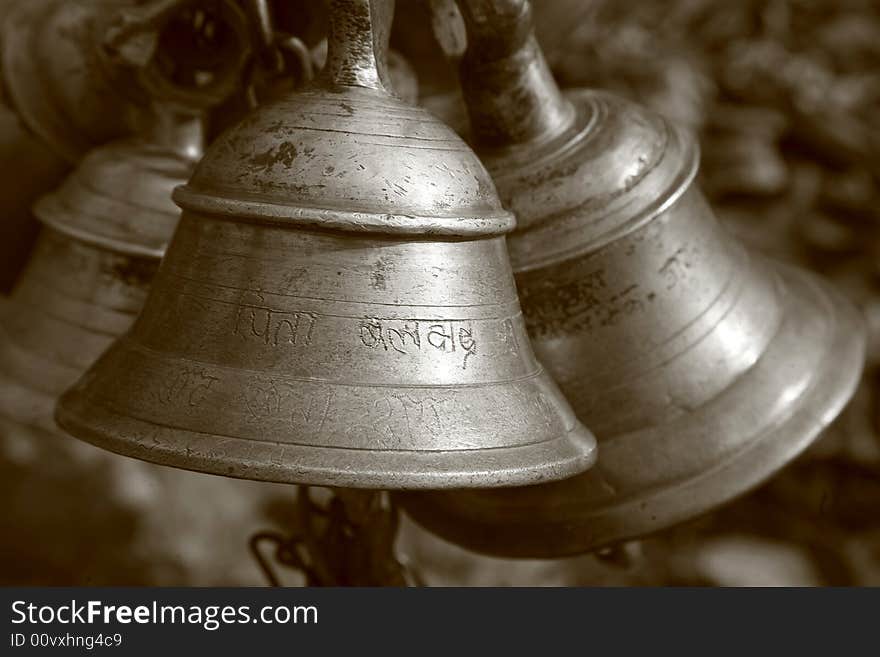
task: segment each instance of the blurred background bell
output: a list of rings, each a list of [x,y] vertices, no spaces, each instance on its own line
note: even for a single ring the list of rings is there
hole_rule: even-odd
[[[152,0],[148,2],[71,2],[64,10],[86,16],[91,29],[55,23],[38,45],[51,49],[54,40],[86,51],[24,64],[41,69],[42,75],[29,81],[53,102],[77,104],[80,93],[88,96],[113,71],[112,83],[98,94],[102,108],[73,108],[94,123],[126,115],[125,132],[138,135],[92,150],[63,185],[34,208],[44,227],[37,247],[3,317],[0,351],[0,415],[3,433],[0,443],[0,493],[9,502],[0,524],[4,553],[15,566],[4,573],[7,582],[66,584],[255,583],[261,575],[248,558],[244,537],[266,525],[276,487],[173,470],[118,456],[71,439],[55,428],[52,416],[57,395],[72,384],[114,338],[126,330],[146,299],[146,291],[180,215],[170,196],[173,188],[187,180],[202,152],[204,118],[208,115],[217,130],[213,108],[241,90],[242,68],[250,47],[242,12],[234,0]],[[8,189],[19,187],[17,169],[10,168]],[[77,137],[90,132],[83,126],[70,128]],[[24,143],[43,144],[45,140],[33,136]],[[102,133],[95,141],[102,142],[111,137]],[[13,108],[23,116],[24,104]]]
[[[392,2],[332,1],[328,58],[324,72],[310,88],[260,108],[213,143],[188,184],[174,193],[184,211],[143,311],[130,332],[120,339],[60,402],[56,416],[65,430],[98,446],[154,462],[234,477],[357,488],[491,487],[552,480],[583,471],[593,462],[595,443],[536,362],[527,339],[503,238],[514,218],[502,208],[488,173],[458,136],[424,110],[406,104],[389,93],[385,63]]]
[[[247,560],[245,546],[227,537],[247,534],[263,524],[259,509],[268,491],[243,487],[247,482],[235,482],[164,469],[104,452],[64,435],[51,420],[56,400],[133,320],[145,300],[148,287],[180,214],[170,197],[173,188],[188,177],[201,151],[201,121],[167,114],[151,132],[94,149],[59,188],[39,201],[34,210],[43,227],[36,247],[11,297],[4,303],[0,325],[0,478],[2,494],[8,504],[0,524],[4,553],[15,566],[3,572],[6,583],[88,584],[249,583],[258,576]]]
[[[166,95],[176,95],[185,105],[202,98],[213,104],[240,83],[240,71],[248,56],[249,37],[241,10],[233,0],[4,0],[0,5],[0,74],[3,84],[0,111],[0,154],[4,163],[16,162],[2,171],[6,182],[0,189],[0,256],[0,290],[9,291],[34,244],[38,227],[29,210],[36,199],[58,185],[83,156],[97,146],[137,132],[140,109],[149,104],[150,85],[164,84]],[[195,77],[199,79],[197,94],[190,93]]]
[[[518,230],[510,236],[510,251],[528,327],[536,351],[582,419],[600,437],[600,463],[586,474],[546,486],[484,492],[459,491],[401,496],[399,500],[418,522],[444,537],[478,551],[502,556],[547,557],[588,551],[663,528],[706,511],[757,485],[801,452],[840,411],[856,387],[864,356],[864,327],[855,309],[827,284],[807,272],[772,262],[743,247],[720,227],[693,180],[700,160],[692,135],[639,106],[608,94],[589,90],[558,92],[532,34],[528,3],[521,0],[461,0],[460,5],[468,30],[468,49],[462,61],[461,81],[471,120],[471,138],[493,176],[506,206],[517,214]]]
[[[34,253],[3,311],[0,369],[4,390],[0,402],[2,414],[23,423],[54,430],[53,414],[56,397],[69,388],[112,342],[127,329],[143,305],[149,284],[179,216],[170,194],[174,187],[187,179],[201,153],[201,120],[192,118],[173,126],[174,119],[164,116],[162,140],[130,138],[93,150],[57,190],[41,199],[33,210],[44,226]]]
[[[0,267],[0,289],[9,290],[34,243],[39,226],[31,219],[30,208],[37,198],[58,185],[80,158],[93,147],[129,133],[123,98],[110,91],[105,68],[95,66],[99,16],[109,11],[109,4],[61,0],[5,0],[0,6],[0,41],[2,52],[0,68],[3,84],[0,124],[3,134],[0,150],[3,163],[15,162],[15,167],[6,167],[3,174],[8,183],[0,187],[2,263]]]

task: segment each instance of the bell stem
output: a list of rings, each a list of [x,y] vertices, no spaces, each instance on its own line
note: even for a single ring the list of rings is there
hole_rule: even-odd
[[[470,118],[472,139],[477,146],[484,148],[499,148],[513,145],[546,141],[563,132],[573,121],[575,110],[561,93],[551,73],[535,36],[530,3],[526,0],[458,0],[467,35],[467,48],[460,65],[460,82]]]
[[[394,0],[326,0],[329,11],[329,27],[327,60],[319,82],[323,85],[333,87],[359,87],[389,92],[393,89],[388,71],[388,45],[394,10]]]
[[[203,157],[206,142],[205,129],[205,117],[203,112],[186,108],[181,108],[166,102],[154,101],[144,121],[140,134],[144,141],[169,153],[173,153],[184,160],[196,163]]]

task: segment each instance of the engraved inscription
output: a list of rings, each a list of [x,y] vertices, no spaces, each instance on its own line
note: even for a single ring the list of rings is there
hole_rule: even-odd
[[[576,332],[588,332],[613,327],[630,316],[649,311],[651,305],[660,300],[670,299],[670,292],[680,293],[685,287],[693,285],[695,272],[703,256],[698,243],[678,242],[671,246],[655,240],[637,247],[638,238],[634,237],[622,245],[624,254],[637,261],[624,260],[625,267],[595,265],[588,259],[567,261],[554,266],[516,275],[521,303],[529,333],[534,337],[544,337]],[[629,263],[643,260],[644,264],[632,271]],[[651,271],[646,267],[652,262],[656,263]]]
[[[686,247],[681,247],[674,252],[663,264],[658,271],[663,277],[667,290],[673,289],[683,280],[687,277],[689,271],[693,266],[691,259],[691,250]]]
[[[400,353],[405,354],[421,350],[421,336],[419,320],[404,321],[392,326],[382,324],[394,320],[383,320],[372,318],[368,318],[360,322],[359,329],[360,339],[363,345],[370,348],[381,347],[385,350],[391,349]]]
[[[346,431],[347,435],[366,436],[377,441],[379,445],[388,448],[395,448],[410,441],[416,436],[422,437],[426,435],[441,437],[447,435],[447,428],[444,420],[447,411],[445,407],[453,400],[446,398],[430,398],[422,399],[399,393],[382,397],[374,401],[363,422],[349,426]]]
[[[519,355],[519,344],[517,336],[517,332],[512,319],[508,318],[503,321],[503,322],[500,332],[500,340],[507,348],[508,352],[515,356]]]
[[[322,433],[333,402],[333,394],[330,390],[325,392],[313,395],[308,395],[303,402],[306,402],[295,411],[294,424],[305,428],[313,430],[318,434]]]
[[[250,415],[259,420],[285,416],[296,431],[307,431],[317,434],[322,434],[333,403],[333,392],[328,390],[304,394],[289,383],[269,380],[255,383],[244,391],[244,401]]]
[[[461,369],[467,369],[468,359],[478,354],[478,346],[472,323],[468,320],[445,320],[441,321],[412,319],[400,320],[369,317],[363,319],[359,325],[359,339],[364,346],[371,349],[391,350],[403,354],[412,354],[427,349],[461,356]]]
[[[166,405],[182,402],[191,407],[199,406],[211,391],[218,377],[207,374],[204,369],[185,368],[180,370],[169,380],[160,382],[154,396],[160,404]]]
[[[250,305],[240,305],[236,314],[233,333],[245,340],[256,340],[275,347],[283,345],[304,346],[311,344],[314,329],[316,322],[316,316],[311,313],[293,311],[289,312],[275,310],[265,307]]]
[[[573,280],[551,285],[546,284],[530,285],[521,280],[520,297],[528,331],[532,336],[541,337],[579,331],[591,331],[615,325],[624,318],[644,311],[647,305],[656,298],[656,293],[644,290],[639,284],[631,284],[624,287],[617,283],[609,283],[606,269],[599,269]]]
[[[468,358],[477,354],[477,344],[473,334],[472,325],[468,322],[449,321],[429,325],[427,341],[434,347],[446,353],[455,353],[457,348],[462,355],[462,369],[466,369]]]
[[[280,413],[282,401],[282,397],[275,383],[271,381],[260,382],[245,390],[244,397],[246,407],[253,418],[259,419],[270,418],[276,416]]]

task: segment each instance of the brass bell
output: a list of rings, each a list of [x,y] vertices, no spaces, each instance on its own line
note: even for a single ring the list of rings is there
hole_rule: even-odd
[[[10,299],[3,305],[0,339],[0,416],[51,431],[56,430],[52,417],[57,396],[70,387],[106,348],[129,327],[142,306],[160,258],[180,215],[171,198],[173,188],[188,178],[201,151],[201,130],[198,120],[157,126],[157,135],[114,142],[92,151],[58,189],[39,200],[33,209],[43,226],[33,253]]]
[[[508,240],[526,322],[536,354],[558,383],[579,416],[599,437],[599,461],[591,471],[568,480],[535,488],[400,495],[398,500],[416,521],[445,538],[480,552],[513,557],[551,557],[588,551],[675,524],[725,502],[760,483],[802,451],[841,410],[856,387],[864,358],[865,332],[857,311],[830,286],[808,272],[773,262],[745,248],[722,229],[693,180],[700,162],[695,137],[643,108],[608,94],[588,89],[559,93],[532,35],[528,3],[518,0],[461,0],[470,45],[462,63],[461,81],[471,118],[472,135],[507,207],[516,213],[519,227]]]
[[[457,135],[422,109],[403,103],[388,92],[385,59],[392,3],[363,0],[332,0],[327,67],[309,88],[262,107],[213,143],[189,182],[174,193],[184,211],[143,310],[134,325],[60,401],[56,417],[65,430],[100,447],[161,464],[242,478],[355,488],[430,488],[516,485],[562,478],[585,470],[594,460],[595,443],[534,359],[526,334],[503,237],[515,220],[501,205],[487,171]]]

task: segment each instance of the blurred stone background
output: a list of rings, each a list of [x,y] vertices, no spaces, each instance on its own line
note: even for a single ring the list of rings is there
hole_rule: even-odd
[[[775,256],[799,262],[832,279],[864,309],[872,330],[872,344],[863,384],[851,405],[810,451],[759,490],[707,516],[645,540],[602,554],[549,562],[496,560],[472,555],[403,522],[399,550],[429,585],[490,585],[880,585],[880,165],[880,6],[872,0],[534,0],[538,30],[561,85],[603,87],[642,102],[699,132],[703,153],[701,181],[721,219],[741,238]],[[248,536],[262,528],[289,527],[294,488],[175,471],[108,454],[68,438],[5,423],[0,426],[0,585],[103,585],[259,585],[265,583],[247,548]],[[414,61],[423,97],[454,85],[454,69],[441,59],[418,56],[438,49],[423,7],[443,2],[399,2],[394,44]]]

